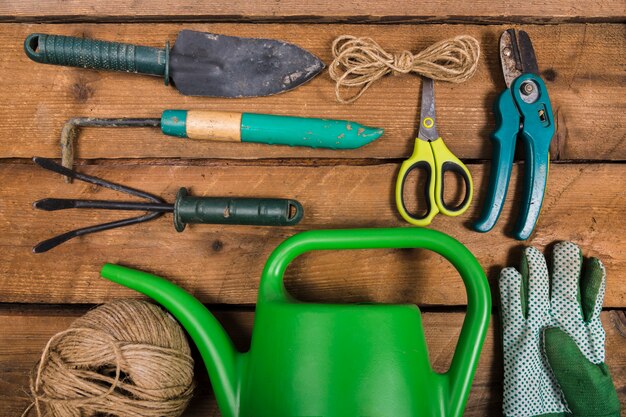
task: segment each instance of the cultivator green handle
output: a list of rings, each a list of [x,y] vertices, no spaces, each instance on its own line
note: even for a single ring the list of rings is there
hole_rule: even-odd
[[[298,201],[289,199],[255,198],[200,197],[188,196],[186,188],[182,188],[178,191],[174,207],[174,224],[177,231],[182,232],[187,224],[199,223],[212,224],[228,224],[274,226],[284,226],[295,225],[302,219],[304,212],[302,205]]]
[[[34,33],[25,38],[24,47],[27,56],[35,62],[55,65],[114,71],[139,73],[159,76],[163,76],[167,85],[169,79],[168,72],[169,48],[168,44],[164,49],[114,42],[102,41],[75,37]]]

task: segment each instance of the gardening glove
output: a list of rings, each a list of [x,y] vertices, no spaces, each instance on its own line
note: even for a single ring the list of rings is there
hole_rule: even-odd
[[[604,363],[605,349],[605,334],[599,318],[605,291],[605,271],[601,262],[595,258],[589,259],[581,276],[582,256],[579,247],[569,241],[556,244],[553,252],[552,283],[543,254],[533,247],[526,247],[519,272],[514,268],[505,268],[501,273],[499,283],[502,311],[504,367],[504,396],[503,409],[505,417],[556,416],[595,417],[620,417],[619,401],[607,367]]]

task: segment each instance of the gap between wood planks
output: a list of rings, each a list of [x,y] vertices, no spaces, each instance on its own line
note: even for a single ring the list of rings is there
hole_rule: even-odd
[[[524,2],[494,2],[487,0],[461,1],[439,0],[424,0],[417,3],[410,0],[381,0],[374,2],[315,0],[303,2],[299,0],[279,0],[271,2],[243,0],[204,3],[191,0],[178,0],[172,3],[159,0],[136,0],[130,3],[123,0],[111,0],[107,2],[92,0],[79,2],[75,1],[49,0],[45,2],[34,0],[5,0],[0,6],[0,21],[25,22],[202,22],[240,22],[349,23],[378,23],[382,24],[405,23],[480,23],[484,24],[505,23],[534,23],[547,24],[573,22],[577,23],[622,22],[626,13],[624,3],[619,0],[607,0],[590,4],[574,0],[559,0],[548,2],[540,0],[528,0]]]
[[[36,315],[40,315],[44,313],[51,315],[61,315],[66,316],[81,315],[94,308],[111,301],[108,301],[96,304],[54,304],[22,303],[0,302],[0,314],[18,314],[22,316]],[[213,312],[254,312],[256,304],[209,304],[203,303],[207,309]],[[418,306],[421,313],[466,313],[467,309],[465,305],[425,305],[421,304]],[[626,327],[626,307],[608,307],[601,310],[607,312],[614,311],[623,316],[624,320],[624,324]],[[493,303],[492,308],[492,314],[499,314],[500,309],[498,303]],[[159,305],[156,301],[150,299],[150,302]],[[352,304],[348,302],[344,304]]]
[[[75,168],[87,166],[124,166],[133,165],[156,166],[203,166],[207,167],[216,166],[282,166],[305,167],[350,166],[374,166],[390,164],[401,164],[407,158],[344,158],[340,159],[318,158],[281,158],[243,159],[199,158],[195,159],[179,158],[130,158],[108,159],[101,158],[97,159],[77,159],[74,164]],[[565,160],[551,159],[550,164],[576,165],[613,164],[618,165],[626,163],[626,161],[618,160]],[[0,158],[0,164],[28,165],[33,163],[30,158]],[[463,163],[469,165],[490,164],[492,159],[474,159],[462,158]],[[523,156],[513,163],[518,164],[526,160]],[[59,163],[61,158],[51,158]]]
[[[41,16],[32,15],[18,16],[0,15],[0,23],[39,23],[56,24],[79,23],[220,23],[244,23],[265,24],[288,23],[325,24],[366,24],[373,25],[410,24],[466,24],[489,25],[512,24],[586,24],[625,23],[625,16],[609,16],[587,17],[571,16],[567,17],[549,16],[544,17],[529,15],[507,16],[457,16],[453,15],[443,16],[331,16],[305,15],[279,16],[260,16],[226,15],[222,16],[204,15],[179,15],[173,16],[161,15],[139,16],[87,16],[75,15]]]

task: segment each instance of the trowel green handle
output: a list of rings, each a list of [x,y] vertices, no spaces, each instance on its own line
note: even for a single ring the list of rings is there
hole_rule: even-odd
[[[187,224],[201,223],[208,224],[227,224],[273,226],[288,226],[297,224],[302,219],[304,211],[302,206],[297,200],[272,198],[235,198],[213,197],[200,197],[188,196],[186,188],[181,188],[178,192],[174,206],[174,224],[177,231],[182,232]]]
[[[491,314],[491,298],[489,286],[485,274],[477,260],[469,250],[457,240],[443,233],[429,229],[394,228],[388,229],[320,230],[301,233],[290,238],[274,250],[267,262],[261,280],[257,305],[258,312],[265,303],[289,303],[294,301],[284,287],[283,276],[290,262],[306,252],[321,250],[411,248],[422,248],[431,250],[443,256],[457,269],[465,285],[467,298],[467,312],[449,370],[442,375],[440,397],[431,401],[446,405],[446,416],[461,416],[466,403]],[[433,387],[426,387],[430,382],[424,378],[422,390],[425,391]]]
[[[194,139],[235,142],[251,142],[278,145],[299,146],[315,148],[344,149],[352,149],[361,147],[379,138],[383,133],[383,129],[365,126],[352,121],[247,113],[200,110],[167,110],[162,113],[161,128],[164,134],[172,136]]]
[[[29,35],[24,41],[24,50],[29,58],[39,63],[103,70],[139,73],[159,76],[163,76],[167,85],[168,77],[169,46],[163,49],[113,42],[95,40],[76,37],[33,33]]]

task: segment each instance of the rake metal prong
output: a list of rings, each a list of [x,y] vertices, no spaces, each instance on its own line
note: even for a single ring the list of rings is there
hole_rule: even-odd
[[[136,202],[111,201],[103,200],[90,200],[74,199],[52,198],[44,198],[33,203],[33,207],[45,211],[53,211],[73,208],[84,209],[126,210],[132,210],[156,212],[174,212],[174,205],[166,203]]]
[[[164,212],[152,212],[141,216],[125,219],[97,225],[76,229],[56,236],[43,241],[34,246],[32,250],[33,253],[43,253],[75,237],[126,226],[145,222],[161,216]]]
[[[134,196],[146,199],[158,203],[165,203],[165,201],[158,197],[140,190],[107,181],[100,178],[80,173],[62,166],[58,164],[51,159],[40,157],[33,157],[33,161],[43,168],[81,181],[107,188]]]
[[[173,212],[175,207],[158,197],[140,190],[109,182],[99,178],[80,173],[62,166],[48,158],[34,157],[33,161],[43,168],[78,180],[149,200],[151,202],[126,202],[95,200],[66,199],[48,198],[36,201],[32,207],[43,210],[52,211],[73,208],[88,208],[118,210],[136,210],[149,211],[144,215],[86,227],[70,231],[43,241],[33,247],[32,252],[37,253],[45,252],[75,237],[111,229],[149,221],[160,216],[166,212]]]

